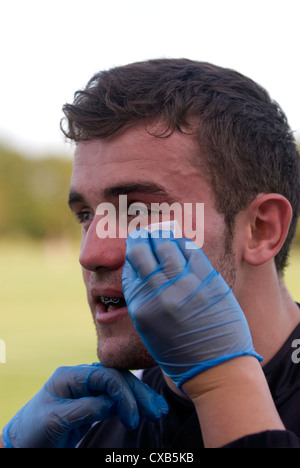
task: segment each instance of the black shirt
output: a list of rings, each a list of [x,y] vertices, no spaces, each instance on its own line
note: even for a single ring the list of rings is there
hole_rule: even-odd
[[[117,417],[97,423],[91,429],[80,443],[79,448],[150,448],[167,449],[204,448],[200,427],[194,407],[191,403],[180,398],[169,389],[163,378],[159,367],[154,367],[148,370],[144,371],[142,380],[165,398],[169,406],[169,414],[157,422],[151,422],[142,417],[138,429],[131,431],[124,427]],[[279,414],[285,426],[288,431],[270,431],[245,437],[228,445],[229,448],[281,447],[300,448],[300,361],[300,341],[298,347],[296,341],[300,339],[300,323],[283,346],[274,357],[263,369]]]

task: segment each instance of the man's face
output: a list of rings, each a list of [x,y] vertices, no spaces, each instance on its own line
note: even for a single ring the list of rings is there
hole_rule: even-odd
[[[112,305],[107,306],[101,301],[101,297],[123,298],[121,278],[126,254],[125,238],[99,238],[96,229],[101,216],[96,213],[98,205],[109,202],[115,206],[118,220],[119,195],[127,195],[128,205],[141,202],[148,207],[153,203],[194,203],[204,203],[205,220],[203,249],[212,263],[229,282],[233,270],[232,255],[226,255],[224,247],[224,237],[225,227],[222,216],[217,213],[214,207],[214,198],[209,184],[192,162],[191,158],[196,152],[196,145],[190,136],[179,133],[175,133],[167,138],[158,138],[148,134],[143,124],[127,130],[122,136],[107,140],[96,140],[78,143],[75,154],[70,193],[70,205],[82,225],[82,245],[80,257],[88,300],[95,324],[98,338],[98,357],[103,364],[109,367],[137,369],[152,366],[154,362],[146,350],[129,317],[126,306]]]

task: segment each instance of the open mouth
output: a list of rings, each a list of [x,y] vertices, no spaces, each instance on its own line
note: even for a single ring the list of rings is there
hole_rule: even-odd
[[[114,311],[118,309],[126,306],[126,304],[125,300],[121,297],[116,297],[100,296],[99,301],[103,304],[105,305],[106,309],[107,312],[112,311]]]

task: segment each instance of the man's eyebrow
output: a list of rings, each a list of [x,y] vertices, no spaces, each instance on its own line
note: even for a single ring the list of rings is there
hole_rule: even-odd
[[[86,203],[86,201],[83,195],[74,191],[70,191],[68,199],[68,204],[71,209],[72,209],[72,205],[76,203]]]
[[[109,200],[115,199],[120,195],[128,195],[133,193],[142,194],[149,194],[154,196],[160,200],[171,203],[178,201],[178,198],[170,194],[166,191],[164,187],[156,183],[150,182],[137,183],[132,183],[120,184],[113,186],[105,188],[102,195],[104,199]],[[68,200],[68,204],[71,209],[74,204],[79,203],[88,204],[85,198],[82,194],[75,191],[71,190],[69,194]]]
[[[150,182],[137,183],[133,183],[127,183],[109,187],[104,190],[104,196],[106,199],[110,199],[118,197],[120,195],[128,195],[134,193],[144,194],[148,194],[153,195],[165,201],[173,202],[178,199],[166,191],[164,187],[156,183]]]

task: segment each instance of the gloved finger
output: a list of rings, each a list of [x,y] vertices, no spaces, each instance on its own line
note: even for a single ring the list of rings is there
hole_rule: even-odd
[[[55,430],[57,427],[57,431],[61,430],[61,425],[63,424],[70,430],[86,425],[90,425],[97,421],[109,419],[117,413],[117,405],[111,398],[106,395],[101,395],[96,397],[87,397],[76,400],[62,400],[52,412],[51,430]]]
[[[130,315],[130,306],[132,302],[136,300],[139,295],[139,291],[145,287],[149,293],[153,292],[162,285],[168,281],[166,277],[162,272],[160,266],[155,270],[150,275],[143,279],[140,278],[128,260],[126,259],[122,274],[122,286],[125,300],[128,307],[128,311]]]
[[[168,410],[168,406],[163,398],[149,387],[139,380],[129,371],[118,371],[114,369],[107,369],[107,392],[110,397],[117,405],[118,416],[121,422],[127,427],[133,429],[137,427],[139,423],[139,411],[145,417],[152,420],[160,419]],[[102,373],[102,381],[106,382],[106,375]],[[91,376],[91,380],[97,378],[95,373]],[[97,382],[90,381],[90,385],[97,385]],[[118,377],[114,380],[111,376]]]
[[[168,279],[172,279],[176,277],[185,267],[187,262],[178,245],[174,240],[171,240],[173,236],[169,238],[164,239],[166,238],[155,236],[158,231],[154,231],[150,236],[152,248],[158,261],[162,267],[164,273]],[[160,234],[166,232],[164,231],[160,231]],[[170,235],[173,233],[169,230]]]
[[[46,384],[47,392],[56,398],[69,399],[75,399],[93,395],[87,384],[90,375],[94,370],[96,366],[101,368],[101,363],[96,363],[92,365],[64,366],[57,368]]]
[[[139,413],[137,403],[129,385],[122,375],[121,372],[115,369],[106,368],[100,364],[101,367],[97,366],[94,371],[90,374],[88,384],[89,389],[95,394],[100,394],[104,393],[110,397],[117,405],[118,416],[121,422],[127,427],[131,429],[137,427],[139,423]]]
[[[127,238],[126,243],[126,259],[131,265],[141,278],[145,278],[155,271],[158,267],[158,263],[152,249],[151,243],[149,239],[149,233],[144,230],[139,230],[140,236],[135,238],[137,231],[133,231]],[[143,232],[147,233],[143,236]]]
[[[121,375],[114,369],[108,369],[98,362],[90,365],[66,366],[59,367],[45,384],[47,388],[47,392],[56,398],[69,399],[76,399],[89,396],[97,396],[105,391],[107,387],[107,380],[110,378],[117,385],[122,379]]]
[[[164,398],[153,390],[147,385],[142,382],[129,371],[122,371],[122,374],[127,381],[130,386],[133,393],[135,397],[141,414],[148,419],[153,420],[157,420],[168,413],[168,405]]]
[[[127,248],[125,264],[123,270],[122,282],[126,303],[130,302],[130,298],[126,296],[127,290],[127,286],[130,291],[130,280],[132,283],[139,277],[142,281],[141,285],[145,280],[150,291],[151,290],[155,290],[166,283],[168,279],[162,270],[161,266],[158,262],[152,247],[150,235],[147,230],[141,230],[138,232],[143,232],[147,235],[138,237],[134,236],[134,238],[129,235],[126,242]],[[134,233],[138,231],[133,231]]]
[[[93,397],[101,395],[109,396],[117,405],[119,418],[126,427],[135,427],[138,423],[139,419],[137,403],[126,381],[117,370],[106,368],[99,363],[95,363],[92,365],[84,365],[72,367],[62,367],[57,369],[47,384],[47,391],[56,398],[67,399],[81,399],[85,397]]]
[[[188,263],[189,272],[195,274],[201,282],[205,281],[213,272],[214,268],[206,256],[202,249],[198,248],[199,247],[195,248],[195,244],[191,240],[184,238],[178,238],[172,242],[176,242],[180,250]]]
[[[127,258],[125,258],[125,262],[122,273],[122,283],[124,294],[127,290],[127,287],[130,287],[133,283],[134,281],[138,279],[138,275],[137,273]]]

